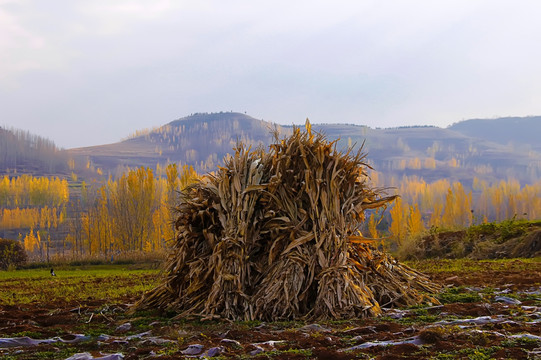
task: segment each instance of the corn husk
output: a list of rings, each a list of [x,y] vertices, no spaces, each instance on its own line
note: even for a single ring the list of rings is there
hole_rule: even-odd
[[[373,248],[358,233],[364,218],[364,210],[385,206],[395,198],[369,186],[366,171],[369,167],[362,152],[341,152],[321,134],[313,133],[308,122],[304,133],[296,127],[290,137],[275,142],[267,152],[260,148],[253,151],[239,143],[234,153],[216,173],[205,177],[182,192],[176,223],[177,236],[167,263],[163,282],[147,294],[136,304],[136,308],[156,308],[176,311],[181,316],[196,316],[234,320],[335,319],[379,315],[382,306],[414,305],[431,299],[429,295],[438,289],[427,277],[399,263],[388,255]]]

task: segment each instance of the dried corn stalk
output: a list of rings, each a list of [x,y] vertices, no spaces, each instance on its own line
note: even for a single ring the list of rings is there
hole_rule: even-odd
[[[276,141],[267,153],[262,149],[251,151],[241,144],[235,149],[235,153],[215,175],[209,175],[183,192],[176,223],[177,237],[166,266],[166,276],[162,284],[145,295],[137,308],[159,308],[180,312],[180,316],[191,315],[239,320],[270,320],[300,318],[345,318],[379,314],[381,305],[413,305],[426,300],[424,292],[434,292],[437,288],[427,278],[368,246],[356,234],[364,218],[364,210],[384,206],[395,197],[385,197],[367,184],[365,156],[360,152],[354,154],[336,151],[335,142],[329,142],[320,134],[313,134],[307,121],[305,133],[295,128],[291,137]]]

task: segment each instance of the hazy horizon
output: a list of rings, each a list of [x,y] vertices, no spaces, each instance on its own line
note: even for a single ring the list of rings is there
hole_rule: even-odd
[[[281,124],[302,124],[307,117],[314,123],[350,123],[380,128],[419,125],[447,126],[465,119],[540,115],[541,74],[537,69],[541,54],[538,44],[541,36],[541,24],[536,20],[541,4],[533,1],[455,1],[451,2],[411,1],[339,1],[332,4],[322,1],[279,1],[271,3],[201,1],[194,3],[171,1],[67,1],[49,2],[0,0],[0,125],[22,129],[52,139],[59,147],[70,148],[116,142],[137,130],[159,126],[196,112],[234,111]]]

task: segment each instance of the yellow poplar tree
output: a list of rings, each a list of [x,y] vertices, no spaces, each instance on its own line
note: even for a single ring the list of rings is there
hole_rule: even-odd
[[[409,207],[409,215],[407,224],[408,228],[408,232],[410,236],[416,236],[421,234],[425,229],[422,219],[422,215],[416,203],[415,205]]]
[[[378,223],[375,218],[376,218],[377,215],[374,213],[372,213],[369,218],[368,226],[369,234],[370,232],[370,237],[375,239],[380,237],[377,229],[377,225]]]
[[[403,206],[402,200],[400,197],[396,199],[394,204],[390,211],[390,214],[392,219],[390,227],[390,233],[399,243],[403,242],[406,236],[407,232],[407,224],[406,220],[408,216],[408,210],[409,210],[407,206]]]
[[[433,210],[429,221],[429,225],[432,227],[442,227],[442,221],[443,205],[440,201],[436,201],[438,202],[434,203]]]

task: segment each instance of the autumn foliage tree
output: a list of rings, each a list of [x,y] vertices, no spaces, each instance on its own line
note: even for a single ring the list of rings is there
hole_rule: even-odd
[[[25,207],[52,206],[58,207],[66,204],[69,199],[69,189],[67,180],[56,177],[49,178],[47,177],[36,177],[29,175],[21,175],[23,176],[13,177],[5,176],[0,179],[0,200],[5,208]]]
[[[490,185],[487,181],[474,178],[471,189],[467,189],[462,183],[456,181],[452,183],[445,179],[427,183],[422,179],[415,177],[404,177],[399,182],[396,178],[390,180],[401,196],[400,200],[395,201],[389,212],[390,224],[388,231],[392,239],[400,244],[408,237],[415,237],[430,228],[459,229],[482,222],[495,221],[500,221],[517,217],[525,219],[535,220],[541,218],[541,180],[536,183],[522,186],[516,180],[498,181]],[[376,181],[382,181],[381,176],[375,176]]]
[[[167,241],[173,238],[172,211],[175,201],[177,191],[196,180],[198,176],[190,166],[183,166],[180,171],[178,165],[172,164],[165,169],[166,177],[156,177],[152,169],[146,168],[132,169],[115,180],[110,179],[107,183],[90,192],[94,194],[87,210],[81,217],[80,224],[73,222],[71,226],[70,239],[76,252],[81,254],[85,253],[91,255],[109,255],[120,252],[138,251],[149,252],[164,249],[167,245]]]
[[[76,256],[108,256],[119,252],[140,251],[147,252],[158,251],[167,246],[167,241],[173,238],[172,210],[177,203],[178,191],[193,182],[198,176],[191,166],[175,164],[156,166],[156,171],[146,168],[126,169],[125,173],[104,182],[77,182],[77,186],[70,188],[67,180],[56,177],[36,177],[28,175],[0,177],[0,235],[19,240],[28,253],[45,260],[53,254],[72,254]],[[368,215],[364,231],[372,238],[389,237],[391,241],[401,243],[432,228],[457,229],[484,222],[516,218],[533,220],[541,218],[541,181],[523,185],[513,178],[491,182],[474,176],[471,185],[445,179],[428,182],[416,176],[405,176],[400,178],[386,177],[374,171],[370,176],[375,187],[394,187],[401,198],[392,204],[387,212]]]

